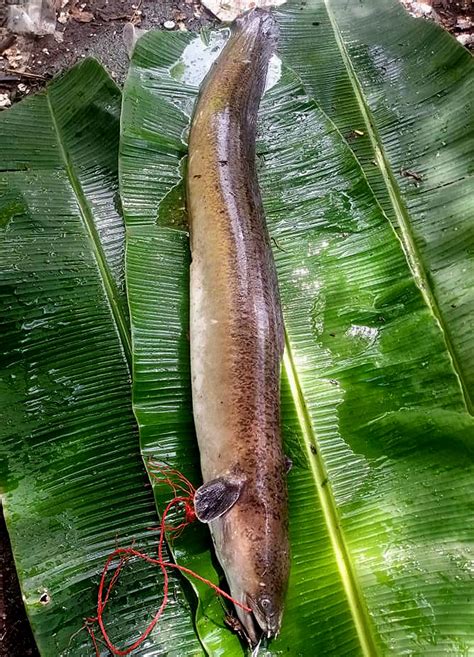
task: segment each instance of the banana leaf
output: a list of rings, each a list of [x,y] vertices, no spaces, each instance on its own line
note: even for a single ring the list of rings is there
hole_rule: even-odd
[[[410,17],[398,0],[365,0],[361,3],[342,0],[289,0],[279,15],[282,25],[281,54],[301,77],[308,91],[336,124],[356,154],[378,199],[398,233],[415,278],[441,328],[452,363],[462,386],[466,407],[474,414],[474,350],[472,344],[472,319],[474,312],[474,235],[472,228],[472,200],[474,193],[472,154],[474,146],[474,61],[469,52],[441,27],[430,21]]]
[[[282,419],[285,448],[294,465],[289,475],[292,568],[282,633],[260,653],[270,655],[311,655],[466,654],[474,647],[474,621],[470,595],[469,555],[472,543],[472,447],[474,427],[445,336],[399,239],[346,140],[303,85],[301,78],[284,63],[282,76],[264,97],[260,115],[258,149],[259,178],[277,266],[286,328],[286,347],[282,375]],[[199,472],[191,411],[188,327],[188,249],[183,180],[190,117],[201,79],[226,36],[226,30],[205,41],[188,34],[147,33],[137,44],[124,90],[120,163],[120,186],[127,232],[126,268],[133,346],[133,401],[144,457],[169,463],[199,485]],[[224,629],[223,616],[206,590],[194,584],[199,597],[196,628],[208,654],[238,655],[244,652]],[[206,576],[219,577],[209,542],[200,526],[182,535],[174,546],[176,558]],[[155,490],[158,506],[162,503],[160,490]]]
[[[121,92],[97,62],[91,60],[79,65],[40,94],[23,101],[0,116],[0,193],[2,358],[0,402],[2,407],[1,487],[3,491],[2,502],[27,612],[41,655],[46,657],[94,655],[95,651],[87,632],[81,629],[85,618],[95,615],[99,577],[106,558],[118,545],[153,550],[157,534],[148,530],[159,522],[138,446],[137,430],[131,406],[129,323],[123,272],[124,228],[119,208],[117,167]],[[128,564],[112,597],[106,617],[112,640],[120,646],[128,645],[141,632],[162,600],[163,584],[157,570],[139,563]],[[171,601],[157,630],[135,655],[203,655],[194,631],[191,611],[178,579],[171,577]],[[111,654],[98,643],[100,655]]]

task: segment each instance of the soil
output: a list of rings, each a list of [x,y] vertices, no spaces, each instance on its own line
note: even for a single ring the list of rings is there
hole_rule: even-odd
[[[91,0],[87,2],[75,0],[58,0],[58,19],[55,34],[39,37],[13,35],[6,30],[7,5],[0,5],[0,110],[42,87],[56,74],[68,68],[85,56],[94,56],[102,62],[120,85],[123,81],[128,67],[127,51],[122,38],[123,26],[129,22],[139,29],[163,28],[181,30],[197,30],[203,26],[217,23],[212,15],[203,8],[198,0]],[[38,654],[25,613],[4,521],[0,512],[0,657],[37,657]],[[435,0],[420,2],[401,0],[412,13],[440,23],[468,48],[474,49],[474,9],[471,0]]]
[[[0,512],[0,657],[39,657],[25,611],[16,573],[3,515]]]

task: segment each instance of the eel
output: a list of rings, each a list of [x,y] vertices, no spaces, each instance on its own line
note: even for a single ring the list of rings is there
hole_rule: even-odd
[[[237,615],[251,644],[255,645],[264,635],[269,638],[276,636],[280,629],[289,570],[289,553],[286,466],[281,437],[280,408],[280,372],[284,343],[284,329],[275,268],[258,185],[255,146],[257,113],[264,90],[269,61],[276,47],[277,35],[276,23],[269,12],[256,8],[235,21],[229,40],[203,82],[191,121],[187,179],[187,196],[191,249],[190,282],[190,337],[193,410],[204,484],[195,493],[196,516],[209,525],[218,559],[224,571],[232,597],[252,612],[236,607]]]

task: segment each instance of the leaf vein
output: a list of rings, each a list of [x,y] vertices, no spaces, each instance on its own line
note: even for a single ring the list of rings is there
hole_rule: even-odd
[[[75,196],[83,223],[91,242],[94,256],[104,288],[121,343],[122,347],[130,371],[132,362],[132,354],[131,339],[127,321],[122,309],[120,301],[120,294],[109,267],[103,250],[98,232],[95,225],[92,211],[87,201],[79,179],[76,173],[63,141],[57,119],[51,101],[50,95],[46,94],[47,102],[58,145],[71,186]]]
[[[422,294],[424,300],[439,327],[444,339],[450,360],[461,390],[467,412],[474,416],[474,403],[463,368],[455,348],[446,322],[429,280],[420,252],[416,244],[411,225],[408,211],[401,197],[400,191],[389,162],[383,148],[376,128],[372,119],[371,112],[364,97],[361,86],[348,53],[335,17],[330,7],[330,0],[324,0],[327,14],[335,35],[335,39],[367,129],[367,133],[374,151],[375,159],[381,173],[389,195],[400,230],[400,234],[394,230],[399,240],[415,281]]]
[[[338,510],[328,478],[319,443],[307,406],[294,361],[289,337],[285,331],[285,349],[283,363],[285,369],[302,433],[304,445],[313,476],[332,547],[334,552],[338,568],[364,656],[369,657],[376,657],[380,654],[377,649],[372,626],[368,613],[364,597],[360,588],[350,555],[340,524]],[[316,453],[310,448],[316,445]]]

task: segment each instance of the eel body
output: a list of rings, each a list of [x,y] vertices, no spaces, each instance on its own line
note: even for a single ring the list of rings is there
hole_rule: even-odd
[[[187,191],[192,261],[190,273],[190,333],[193,407],[204,485],[196,492],[195,505],[198,518],[209,523],[217,555],[225,573],[232,597],[251,609],[251,613],[235,608],[250,642],[257,643],[262,633],[270,638],[279,632],[289,569],[286,468],[281,442],[279,384],[284,335],[276,274],[258,186],[255,157],[256,120],[270,58],[276,46],[276,27],[271,14],[261,10],[253,10],[235,22],[230,39],[204,81],[195,109],[190,132]]]

